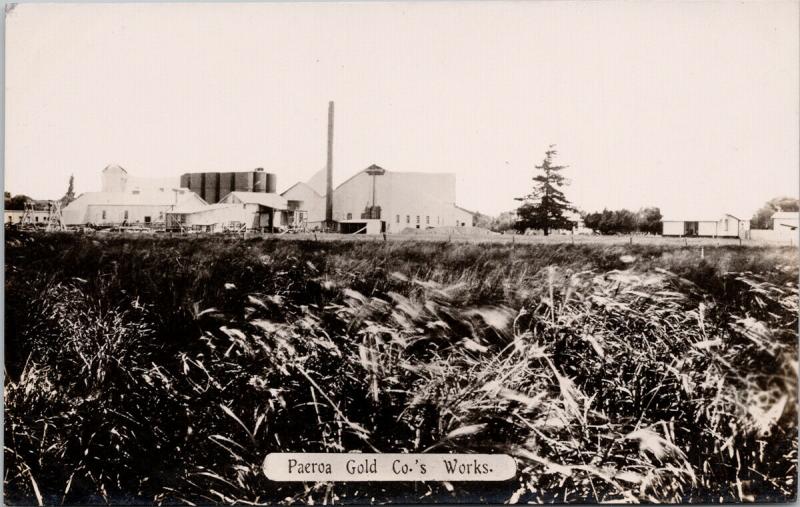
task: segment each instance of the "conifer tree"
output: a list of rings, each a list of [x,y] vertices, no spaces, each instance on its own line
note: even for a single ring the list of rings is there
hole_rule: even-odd
[[[546,236],[554,229],[571,229],[573,224],[564,213],[574,210],[561,191],[562,187],[568,185],[568,181],[559,172],[568,166],[555,165],[553,160],[557,153],[554,145],[550,145],[541,164],[534,167],[541,173],[535,175],[532,179],[534,183],[531,193],[515,199],[524,202],[517,210],[517,216],[516,229],[521,232],[530,229],[541,229]]]

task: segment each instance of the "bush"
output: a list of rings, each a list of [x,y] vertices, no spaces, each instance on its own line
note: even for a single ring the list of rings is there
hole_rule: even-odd
[[[494,245],[411,242],[230,241],[219,238],[85,238],[74,235],[8,236],[6,290],[6,500],[10,503],[158,503],[315,502],[568,501],[703,501],[792,500],[796,470],[797,257],[794,249],[717,248],[701,261],[691,249],[650,246]],[[422,484],[271,484],[260,469],[269,451],[506,452],[517,458],[520,472],[514,481],[500,483]]]

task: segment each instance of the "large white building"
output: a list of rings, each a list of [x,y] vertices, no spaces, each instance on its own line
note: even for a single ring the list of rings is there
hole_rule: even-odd
[[[456,205],[455,174],[448,173],[393,172],[373,165],[351,176],[333,190],[333,220],[339,223],[343,232],[359,229],[367,225],[367,220],[380,220],[382,231],[389,233],[398,233],[406,229],[424,229],[438,227],[461,227],[468,228],[473,226],[473,213]],[[323,191],[315,181],[320,179],[315,176],[309,183],[296,183],[281,194],[289,204],[307,213],[307,223],[309,228],[321,227],[325,219],[326,198]]]
[[[187,206],[201,207],[207,205],[201,198],[187,189],[171,188],[161,188],[153,190],[140,190],[87,192],[80,195],[63,209],[63,217],[65,225],[83,225],[87,224],[100,225],[132,225],[136,224],[147,225],[153,225],[165,224],[167,212],[178,206],[189,207]]]

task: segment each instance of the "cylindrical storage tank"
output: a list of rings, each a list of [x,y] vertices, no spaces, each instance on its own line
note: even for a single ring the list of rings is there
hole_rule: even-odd
[[[252,174],[254,174],[253,191],[258,192],[265,193],[267,190],[267,173],[261,171],[257,171]]]
[[[219,201],[219,187],[220,173],[205,173],[204,192],[204,198],[207,202],[211,204],[215,203]]]
[[[275,174],[270,173],[266,173],[267,180],[266,191],[268,193],[275,193],[276,191],[276,178]]]
[[[234,185],[235,173],[229,172],[220,173],[219,178],[219,200],[221,200],[227,196],[231,191],[234,191]]]
[[[180,180],[180,188],[190,188],[190,173],[186,173],[181,175]]]
[[[202,198],[204,198],[204,194],[205,190],[203,183],[203,173],[191,173],[190,176],[190,190]]]
[[[234,187],[236,191],[249,192],[253,192],[253,186],[254,172],[237,172],[235,174]]]

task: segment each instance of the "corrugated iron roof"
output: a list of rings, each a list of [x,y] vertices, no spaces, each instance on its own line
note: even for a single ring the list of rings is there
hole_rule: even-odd
[[[232,198],[236,202],[248,204],[258,204],[262,206],[269,207],[274,209],[283,210],[287,210],[287,199],[277,194],[273,193],[247,192],[233,191],[223,198],[224,203],[230,203]]]
[[[796,220],[800,219],[800,212],[792,212],[780,211],[775,213],[769,218],[774,219],[792,219]]]
[[[719,222],[723,218],[727,216],[735,219],[739,221],[743,220],[729,213],[723,213],[718,219],[710,218],[685,217],[675,216],[669,216],[661,218],[661,222]]]
[[[82,194],[73,202],[76,206],[85,205],[126,205],[130,206],[143,205],[167,206],[178,205],[193,201],[204,203],[201,198],[187,189],[169,189],[165,188],[164,190],[141,190],[125,192],[87,192]]]

